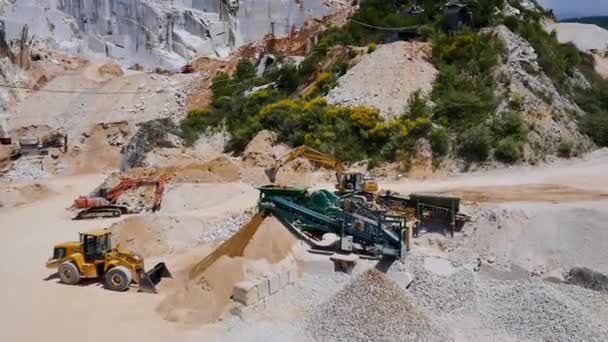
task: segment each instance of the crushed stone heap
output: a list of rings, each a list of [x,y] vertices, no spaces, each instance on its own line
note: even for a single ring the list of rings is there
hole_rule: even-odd
[[[373,269],[358,276],[348,285],[327,302],[318,307],[312,315],[308,322],[309,330],[317,340],[324,341],[439,341],[444,342],[453,340],[445,331],[434,323],[431,316],[425,311],[414,304],[414,300],[408,292],[377,270]]]

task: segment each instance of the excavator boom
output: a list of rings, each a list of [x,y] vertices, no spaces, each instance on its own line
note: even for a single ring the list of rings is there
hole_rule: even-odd
[[[275,183],[278,172],[282,166],[300,157],[305,158],[312,162],[328,168],[334,169],[338,173],[344,172],[345,168],[343,164],[338,160],[331,156],[306,146],[301,146],[294,149],[283,157],[272,167],[265,170],[265,173],[271,183]]]
[[[91,197],[81,196],[75,200],[75,207],[81,209],[85,209],[78,214],[74,219],[86,219],[104,217],[117,217],[128,213],[129,209],[126,206],[116,205],[118,198],[128,190],[145,186],[155,186],[155,192],[154,201],[151,208],[153,212],[160,209],[161,204],[166,181],[169,179],[162,175],[157,181],[145,180],[123,179],[113,188],[105,193],[100,191],[99,196]]]

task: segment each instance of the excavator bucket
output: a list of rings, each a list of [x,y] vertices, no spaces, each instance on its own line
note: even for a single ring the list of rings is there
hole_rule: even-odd
[[[155,265],[152,269],[145,273],[140,276],[139,283],[139,290],[146,293],[157,293],[156,285],[160,282],[162,278],[173,278],[165,263],[162,262]]]
[[[270,167],[272,168],[267,168],[265,171],[265,173],[267,177],[271,183],[275,183],[277,174],[279,170],[279,168],[277,167]]]

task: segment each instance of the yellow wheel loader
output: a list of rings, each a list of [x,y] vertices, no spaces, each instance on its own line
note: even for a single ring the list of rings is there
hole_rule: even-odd
[[[126,291],[132,282],[138,284],[140,291],[148,293],[157,293],[155,285],[159,283],[162,278],[172,278],[171,274],[164,263],[159,263],[146,273],[144,266],[144,258],[130,251],[123,251],[117,247],[112,249],[111,232],[106,230],[101,230],[85,233],[80,233],[80,242],[66,242],[54,246],[53,255],[46,263],[47,268],[57,269],[61,282],[67,284],[77,284],[83,279],[103,279],[105,288],[116,291]]]

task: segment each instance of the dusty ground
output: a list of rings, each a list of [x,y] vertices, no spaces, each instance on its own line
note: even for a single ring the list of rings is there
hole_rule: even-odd
[[[47,279],[53,272],[44,268],[44,261],[50,256],[52,243],[74,239],[79,231],[112,226],[122,243],[147,255],[147,265],[163,260],[177,273],[187,270],[189,266],[209,253],[218,242],[205,233],[219,229],[223,222],[238,222],[235,217],[246,212],[256,203],[257,191],[250,185],[235,182],[194,184],[182,183],[168,189],[161,212],[128,217],[122,220],[70,221],[71,213],[66,210],[75,196],[86,193],[105,179],[104,175],[94,174],[44,180],[40,182],[0,183],[1,189],[42,189],[40,196],[29,194],[17,206],[0,208],[0,226],[4,235],[0,245],[0,257],[11,261],[0,266],[0,276],[7,280],[0,295],[0,318],[3,322],[0,339],[11,341],[38,341],[52,336],[56,339],[75,340],[75,336],[86,335],[91,342],[112,339],[163,341],[171,338],[186,341],[256,341],[307,340],[294,325],[300,316],[334,295],[349,279],[331,276],[303,277],[301,281],[259,311],[241,315],[243,320],[229,316],[223,321],[209,325],[193,324],[188,320],[188,326],[167,320],[156,310],[175,288],[177,280],[166,280],[159,285],[160,295],[145,295],[132,290],[126,293],[112,293],[94,283],[78,286],[62,286],[55,278]],[[474,220],[454,239],[428,234],[416,242],[417,253],[473,262],[480,257],[498,275],[525,278],[532,272],[543,276],[556,268],[565,269],[573,264],[585,265],[608,273],[608,257],[603,251],[608,240],[604,224],[608,216],[604,190],[608,188],[608,151],[602,149],[582,159],[563,161],[535,168],[523,167],[467,174],[427,181],[405,180],[381,182],[381,186],[405,193],[413,191],[431,191],[463,194]],[[484,341],[481,337],[471,338],[464,325],[456,341]],[[65,328],[65,318],[78,317],[78,324]],[[178,317],[197,317],[187,312],[180,312]],[[255,253],[265,253],[259,247]]]

